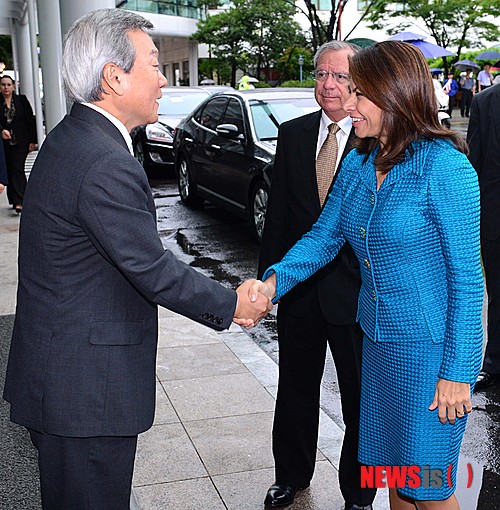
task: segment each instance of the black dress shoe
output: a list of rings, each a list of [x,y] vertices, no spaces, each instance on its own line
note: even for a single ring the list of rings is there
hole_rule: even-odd
[[[360,505],[352,503],[346,503],[345,506],[345,510],[373,510],[373,508],[371,504],[365,505]]]
[[[295,495],[298,490],[302,490],[308,487],[309,483],[306,487],[296,487],[288,485],[282,484],[273,484],[268,490],[264,502],[265,508],[279,508],[287,506],[293,503]]]
[[[493,374],[483,371],[481,371],[476,382],[474,389],[474,391],[480,391],[484,389],[494,385],[498,381],[500,380],[500,374]]]

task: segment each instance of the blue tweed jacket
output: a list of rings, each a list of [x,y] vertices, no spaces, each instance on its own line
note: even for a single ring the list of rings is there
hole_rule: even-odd
[[[277,281],[277,300],[299,282],[307,278],[335,257],[341,246],[348,240],[360,261],[362,282],[358,305],[358,319],[367,337],[376,342],[425,342],[444,343],[444,355],[439,377],[450,380],[473,383],[478,373],[482,355],[482,328],[481,317],[484,287],[480,259],[479,219],[480,213],[479,190],[476,173],[464,154],[455,149],[448,140],[423,140],[413,144],[405,159],[391,170],[377,191],[374,161],[375,153],[367,158],[355,149],[345,158],[338,178],[320,217],[309,233],[305,234],[280,262],[270,267],[264,275],[263,280],[276,271]]]

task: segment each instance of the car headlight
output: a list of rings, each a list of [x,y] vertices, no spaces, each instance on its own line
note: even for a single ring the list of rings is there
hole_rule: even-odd
[[[168,143],[173,143],[173,137],[171,132],[165,127],[158,123],[154,123],[156,124],[147,125],[145,131],[146,136],[148,140],[161,142]]]

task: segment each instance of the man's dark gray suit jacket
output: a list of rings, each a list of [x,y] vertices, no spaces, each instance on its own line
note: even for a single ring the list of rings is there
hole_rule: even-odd
[[[500,85],[497,84],[475,95],[472,103],[467,136],[469,147],[469,160],[478,173],[481,195],[481,234],[485,239],[496,240],[500,235],[500,115]]]
[[[135,435],[152,426],[155,404],[155,371],[157,336],[157,304],[220,331],[230,325],[236,305],[236,293],[203,276],[165,251],[158,236],[154,202],[146,176],[141,166],[131,155],[119,130],[104,116],[88,107],[76,104],[69,115],[48,135],[33,167],[27,188],[20,228],[19,257],[19,277],[16,316],[3,397],[11,404],[11,420],[40,432],[66,436]]]

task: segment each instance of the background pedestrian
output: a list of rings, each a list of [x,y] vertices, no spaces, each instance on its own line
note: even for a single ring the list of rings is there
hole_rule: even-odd
[[[18,214],[21,213],[26,186],[25,163],[28,153],[36,148],[37,143],[35,118],[30,104],[26,96],[15,94],[13,79],[9,76],[3,76],[0,80],[0,87],[2,98],[0,106],[0,126],[7,168],[8,178],[7,192],[8,200]]]

